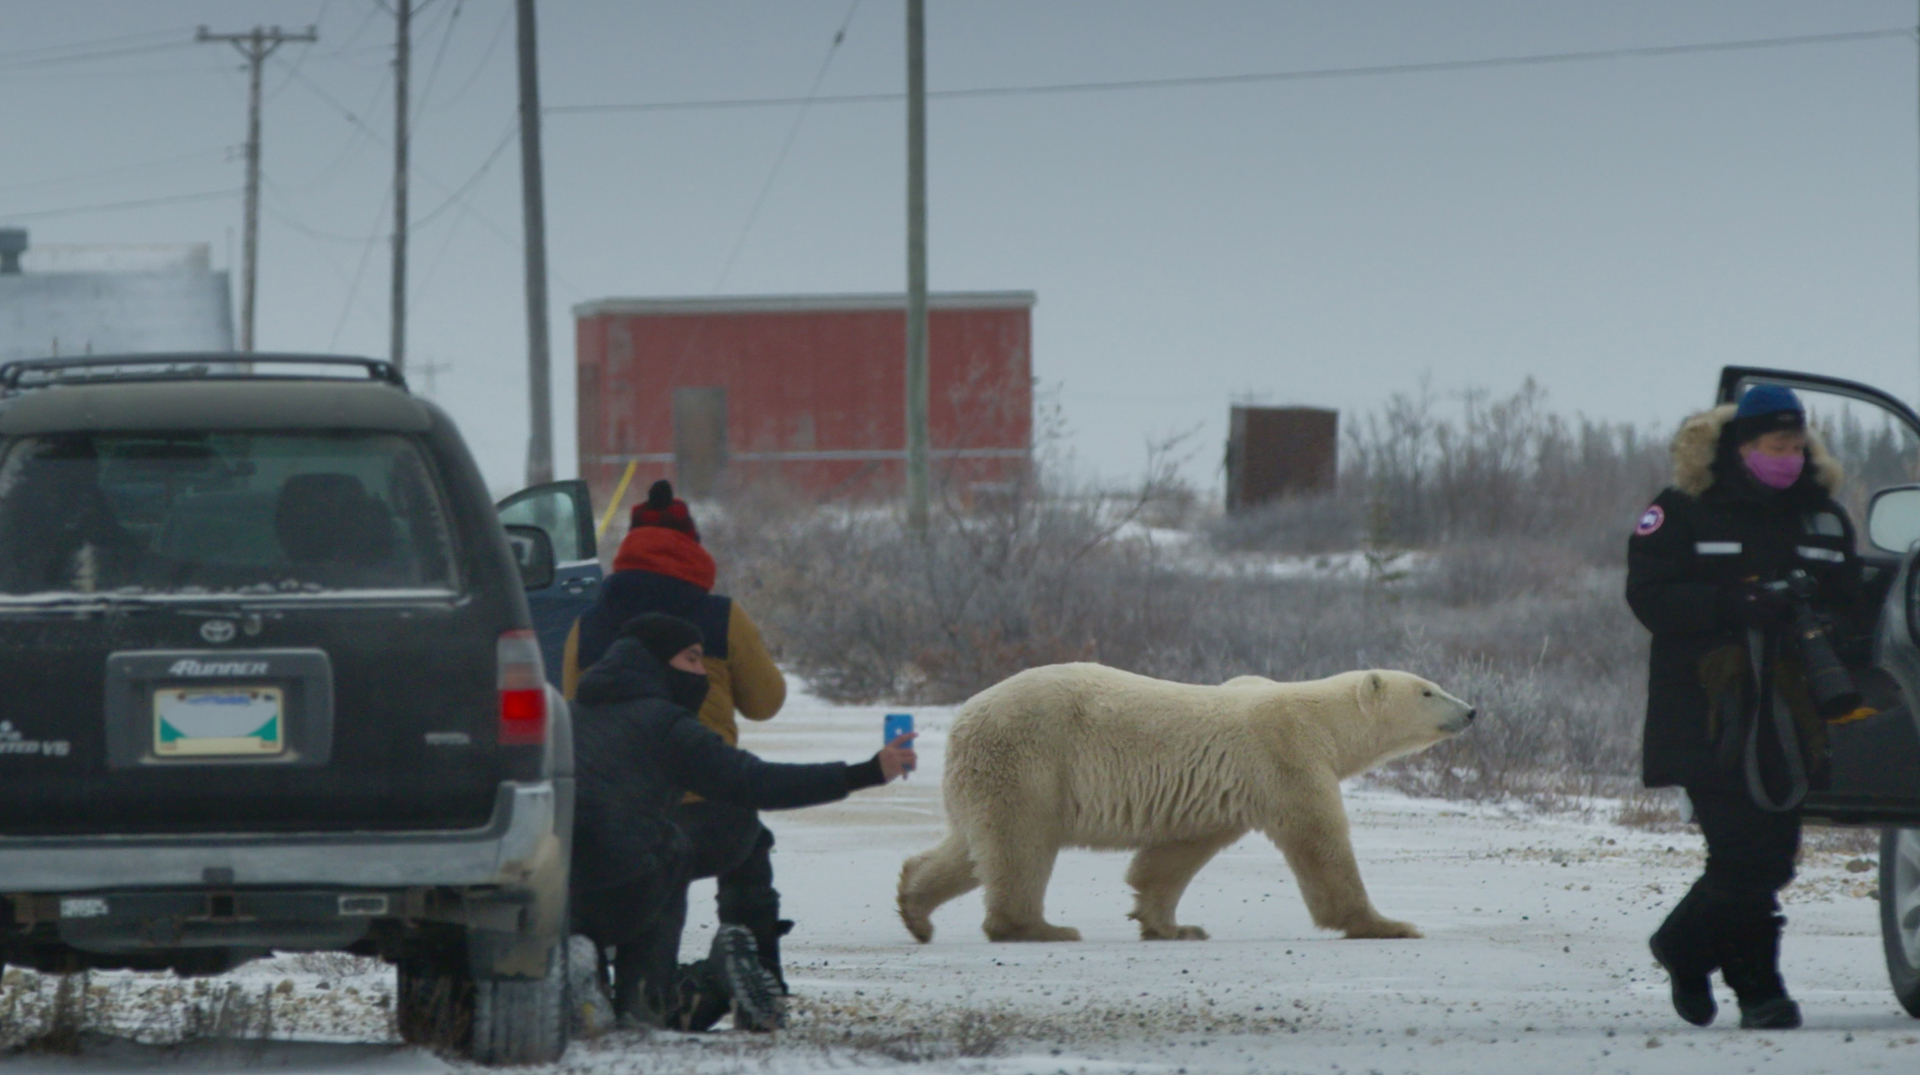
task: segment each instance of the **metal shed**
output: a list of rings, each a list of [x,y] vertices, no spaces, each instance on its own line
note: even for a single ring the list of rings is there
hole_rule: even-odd
[[[1285,496],[1331,492],[1336,478],[1338,435],[1338,411],[1315,408],[1234,406],[1231,410],[1226,463],[1228,511],[1233,512],[1249,509]]]

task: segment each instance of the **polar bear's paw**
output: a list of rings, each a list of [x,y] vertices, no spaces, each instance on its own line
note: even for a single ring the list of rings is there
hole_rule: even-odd
[[[1412,923],[1377,918],[1348,927],[1345,932],[1346,939],[1420,939],[1423,935]]]
[[[1143,922],[1140,929],[1142,940],[1175,940],[1184,941],[1209,939],[1209,935],[1204,928],[1190,925],[1176,925],[1169,928],[1149,926]]]
[[[929,915],[916,909],[910,909],[903,898],[898,909],[901,920],[914,939],[922,944],[930,942],[934,933],[934,928]]]
[[[984,929],[990,941],[1001,942],[1076,942],[1081,940],[1081,933],[1075,928],[1055,926],[1044,922],[1017,925],[1001,923],[990,923]]]

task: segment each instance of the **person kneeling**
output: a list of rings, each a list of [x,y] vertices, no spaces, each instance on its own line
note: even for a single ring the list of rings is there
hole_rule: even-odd
[[[622,627],[619,637],[581,677],[573,706],[577,797],[571,880],[574,930],[590,938],[602,954],[613,948],[613,1008],[622,1022],[677,1029],[706,1029],[731,1007],[738,1027],[770,1031],[784,1018],[777,984],[759,963],[753,935],[741,926],[722,926],[707,962],[682,968],[676,963],[685,916],[692,848],[674,819],[675,807],[689,790],[709,799],[764,810],[797,808],[829,802],[897,778],[915,763],[911,733],[897,738],[869,760],[858,763],[785,764],[767,762],[730,745],[696,719],[707,689],[700,630],[687,620],[657,613],[639,616]]]

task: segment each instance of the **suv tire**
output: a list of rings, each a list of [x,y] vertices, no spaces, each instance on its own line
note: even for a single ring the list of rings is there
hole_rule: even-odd
[[[424,960],[411,959],[399,963],[395,1022],[404,1042],[445,1051],[487,1065],[519,1065],[551,1063],[560,1059],[568,1046],[570,1014],[566,942],[558,941],[550,947],[545,975],[539,979],[477,979],[464,966],[454,969]]]
[[[1883,941],[1891,985],[1898,1001],[1911,1016],[1920,1017],[1920,829],[1890,829],[1882,831],[1879,894]]]

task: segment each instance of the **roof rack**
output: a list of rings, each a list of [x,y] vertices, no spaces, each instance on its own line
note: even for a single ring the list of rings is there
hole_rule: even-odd
[[[387,384],[405,391],[408,387],[402,372],[387,360],[330,355],[226,353],[187,353],[181,354],[93,355],[81,357],[20,360],[0,364],[0,394],[13,395],[24,389],[63,383],[138,382],[190,380],[339,380],[343,378],[317,372],[261,372],[259,367],[357,367],[371,380]]]

